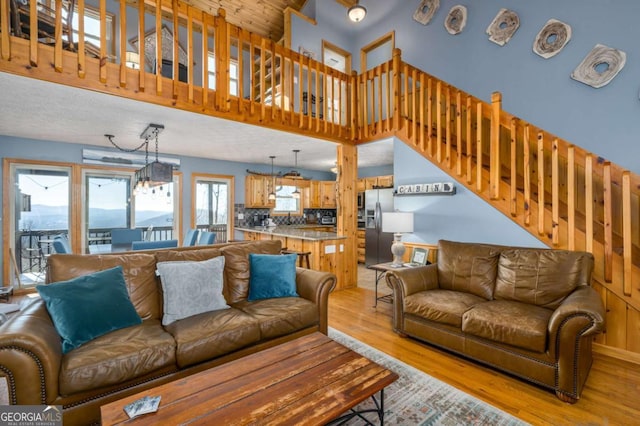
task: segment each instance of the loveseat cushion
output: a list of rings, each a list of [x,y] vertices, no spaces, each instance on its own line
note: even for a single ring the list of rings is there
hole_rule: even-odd
[[[552,311],[549,309],[529,304],[512,301],[494,300],[476,305],[463,314],[462,331],[478,337],[540,353],[545,352],[547,343],[547,327]]]
[[[254,343],[260,341],[260,327],[258,321],[247,314],[237,309],[231,308],[215,311],[207,312],[176,321],[165,327],[168,332],[173,336],[177,344],[176,357],[178,365],[182,368],[227,354]]]
[[[317,305],[305,299],[298,297],[283,297],[285,298],[264,299],[251,302],[245,301],[239,302],[233,306],[250,315],[258,321],[262,339],[269,339],[288,334],[319,324],[319,318]]]
[[[544,307],[555,310],[565,298],[579,285],[589,285],[590,276],[593,263],[591,253],[560,250],[536,249],[524,249],[516,248],[503,251],[500,256],[494,298],[502,300],[512,300]]]
[[[175,342],[171,335],[162,328],[159,320],[148,320],[139,325],[115,331],[97,338],[63,356],[59,377],[60,394],[65,396],[85,391],[126,382],[164,368],[176,368]]]
[[[478,304],[485,302],[484,298],[468,293],[449,290],[433,289],[412,294],[404,298],[404,310],[405,314],[411,314],[432,321],[450,325],[457,327],[461,327],[463,314],[472,307]]]
[[[140,317],[144,320],[151,319],[160,319],[162,314],[159,288],[155,274],[156,257],[149,253],[124,253],[120,254],[85,255],[65,254],[52,254],[48,260],[47,282],[66,281],[84,275],[118,266],[122,266],[128,293],[133,304]]]
[[[221,251],[225,258],[225,280],[223,293],[228,304],[232,304],[247,299],[249,288],[249,279],[250,275],[249,258],[249,253],[264,254],[279,254],[281,249],[281,241],[276,240],[270,241],[257,241],[252,243],[234,244],[222,247]]]
[[[493,298],[498,261],[501,247],[489,245],[462,243],[440,240],[438,246],[438,278],[439,288],[470,293],[488,300]]]

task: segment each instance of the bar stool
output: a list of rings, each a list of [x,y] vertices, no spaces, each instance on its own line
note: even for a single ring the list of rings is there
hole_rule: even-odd
[[[307,262],[306,263],[306,268],[310,270],[310,262],[309,257],[311,253],[312,252],[302,252],[290,250],[289,250],[285,248],[281,250],[281,254],[296,254],[298,259],[298,265],[299,267],[303,267],[303,261]]]

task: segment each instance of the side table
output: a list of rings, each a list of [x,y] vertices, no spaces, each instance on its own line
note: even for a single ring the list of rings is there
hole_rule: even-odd
[[[377,307],[378,300],[390,303],[392,303],[393,299],[393,294],[386,294],[382,296],[378,296],[378,286],[379,282],[384,276],[388,271],[399,270],[407,268],[407,266],[393,267],[391,262],[386,262],[367,266],[367,268],[375,271],[375,293],[374,308]]]

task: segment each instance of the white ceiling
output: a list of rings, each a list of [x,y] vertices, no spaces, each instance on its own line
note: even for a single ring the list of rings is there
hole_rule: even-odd
[[[0,135],[92,145],[107,148],[111,146],[104,134],[115,135],[114,141],[124,148],[133,148],[140,144],[139,136],[149,123],[164,124],[165,130],[159,135],[160,154],[172,154],[249,163],[270,164],[269,155],[276,155],[276,166],[293,166],[294,158],[293,149],[301,149],[298,158],[298,168],[328,171],[336,162],[336,143],[217,118],[90,91],[0,72]],[[393,141],[389,139],[359,147],[358,154],[358,167],[366,167],[388,165],[393,163]]]

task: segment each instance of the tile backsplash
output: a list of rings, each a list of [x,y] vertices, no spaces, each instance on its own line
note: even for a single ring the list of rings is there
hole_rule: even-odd
[[[291,215],[290,217],[286,215],[282,216],[271,216],[271,217],[277,225],[298,225],[318,222],[312,222],[307,219],[316,219],[318,214],[323,215],[336,215],[336,209],[305,209],[303,216],[297,216]],[[253,216],[256,214],[260,216],[271,214],[269,209],[245,208],[244,204],[235,204],[234,209],[235,223],[237,227],[250,226],[258,226],[261,224],[253,224]],[[238,219],[239,213],[244,215],[243,219]]]

